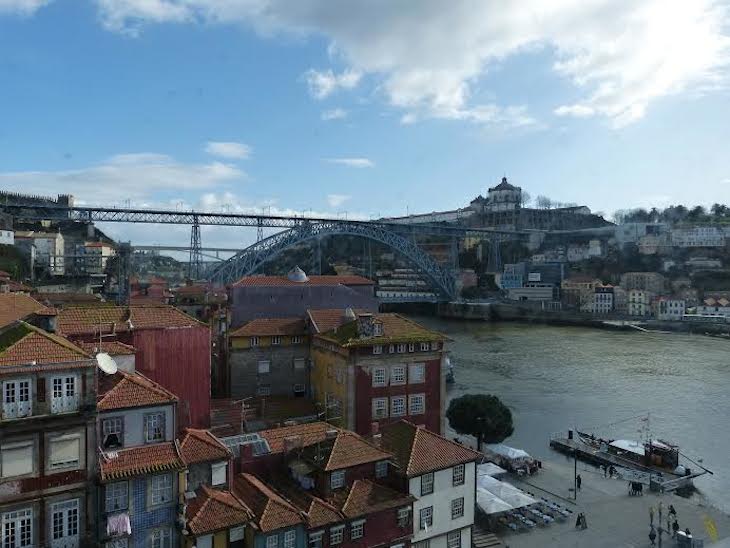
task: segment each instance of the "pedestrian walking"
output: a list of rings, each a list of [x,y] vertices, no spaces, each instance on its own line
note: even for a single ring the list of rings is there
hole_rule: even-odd
[[[604,475],[604,478],[607,478],[608,476],[608,469],[606,465],[602,465],[601,467],[603,471]]]
[[[578,491],[579,490],[581,489],[582,479],[580,474],[578,474],[576,478],[576,483]]]
[[[658,523],[660,527],[661,525],[663,514],[663,503],[661,500],[658,504]]]
[[[652,525],[649,533],[649,537],[651,545],[654,546],[655,544],[656,536],[656,532],[653,526]]]
[[[670,504],[669,507],[669,514],[674,517],[676,518],[676,511],[673,505]]]
[[[582,528],[583,530],[587,529],[587,521],[584,513],[581,513],[582,519]]]
[[[654,507],[652,506],[651,505],[649,509],[650,520],[650,524],[653,528],[654,518]]]
[[[673,537],[676,538],[677,533],[679,530],[679,526],[677,520],[675,519],[672,525]]]

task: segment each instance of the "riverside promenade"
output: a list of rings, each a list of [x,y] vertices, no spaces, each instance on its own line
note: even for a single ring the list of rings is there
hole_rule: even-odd
[[[688,527],[695,537],[704,539],[706,547],[710,547],[716,542],[730,540],[730,516],[702,503],[701,496],[696,495],[689,499],[673,494],[657,494],[649,492],[645,486],[644,496],[629,496],[627,481],[604,478],[603,473],[591,466],[578,462],[578,471],[583,481],[574,506],[566,501],[573,501],[573,459],[543,461],[544,468],[536,475],[522,479],[511,476],[505,480],[522,489],[555,501],[572,509],[574,513],[568,521],[534,529],[528,532],[503,534],[499,537],[507,548],[641,548],[650,547],[649,534],[650,507],[654,507],[654,524],[658,526],[658,503],[663,502],[663,527],[666,527],[666,517],[670,503],[675,507],[681,531]],[[575,517],[579,512],[584,512],[588,526],[587,530],[576,530]],[[664,535],[660,546],[658,537],[655,545],[667,548],[673,548],[677,545],[670,535]]]

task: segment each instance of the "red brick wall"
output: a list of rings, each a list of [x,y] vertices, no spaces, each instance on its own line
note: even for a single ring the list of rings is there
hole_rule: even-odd
[[[440,360],[425,361],[425,383],[400,385],[380,387],[373,387],[371,376],[361,367],[356,367],[355,389],[356,393],[356,408],[355,429],[358,434],[369,435],[372,431],[372,398],[385,397],[425,393],[425,414],[390,418],[378,420],[381,426],[404,418],[418,425],[424,425],[433,432],[441,434],[441,365]]]

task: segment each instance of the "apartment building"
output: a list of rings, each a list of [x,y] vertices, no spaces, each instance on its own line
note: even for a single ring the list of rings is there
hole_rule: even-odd
[[[661,294],[665,288],[665,279],[662,274],[655,272],[628,272],[621,275],[621,287],[628,291],[635,289],[650,292],[656,294]]]
[[[17,548],[30,546],[73,547],[96,545],[94,480],[96,472],[95,393],[96,363],[85,351],[63,339],[20,320],[5,326],[0,333],[0,382],[2,389],[2,412],[0,420],[0,475],[2,486],[0,490],[0,518],[2,529],[3,548]]]

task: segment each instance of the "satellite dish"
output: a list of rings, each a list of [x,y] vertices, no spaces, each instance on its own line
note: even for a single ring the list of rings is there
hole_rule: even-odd
[[[100,370],[109,375],[113,375],[117,372],[118,368],[116,363],[110,355],[106,353],[98,353],[96,356],[97,363]]]

